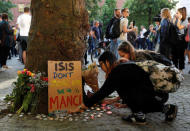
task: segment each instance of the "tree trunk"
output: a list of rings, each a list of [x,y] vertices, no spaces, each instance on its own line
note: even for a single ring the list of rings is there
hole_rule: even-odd
[[[29,44],[27,54],[27,59],[26,68],[32,71],[39,71],[47,73],[47,67],[48,60],[71,61],[78,60],[82,62],[85,49],[85,37],[89,28],[88,19],[88,14],[85,8],[84,0],[32,0],[31,5],[32,18],[32,22],[29,35]]]

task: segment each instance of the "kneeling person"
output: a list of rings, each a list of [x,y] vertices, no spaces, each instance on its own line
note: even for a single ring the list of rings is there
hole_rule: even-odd
[[[161,112],[165,113],[165,119],[166,121],[170,121],[174,120],[177,114],[177,106],[169,104],[167,105],[163,104],[167,101],[162,101],[162,99],[157,99],[157,94],[154,90],[153,86],[149,78],[149,75],[142,69],[134,63],[132,62],[123,63],[118,65],[116,59],[116,57],[110,52],[105,52],[100,56],[99,61],[99,63],[102,69],[106,74],[106,79],[103,85],[98,92],[95,93],[92,97],[85,99],[84,100],[84,105],[82,105],[82,108],[89,107],[93,106],[93,105],[102,100],[106,97],[108,96],[116,90],[120,97],[123,101],[123,103],[126,103],[131,110],[132,111],[132,115],[122,117],[123,120],[133,123],[141,124],[145,124],[146,122],[145,114],[147,113],[154,112]],[[164,95],[163,97],[167,97],[168,100],[168,95],[166,96]]]

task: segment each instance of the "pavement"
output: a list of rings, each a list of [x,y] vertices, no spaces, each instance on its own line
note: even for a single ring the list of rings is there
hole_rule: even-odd
[[[85,122],[81,119],[77,121],[70,121],[66,120],[60,121],[52,120],[54,121],[48,120],[39,120],[35,118],[35,116],[25,114],[23,118],[15,114],[11,117],[8,116],[8,114],[0,114],[0,131],[71,131],[90,131],[88,130],[95,131],[190,131],[190,75],[187,73],[190,69],[190,65],[186,64],[186,69],[183,71],[185,79],[180,89],[175,93],[170,94],[170,97],[168,103],[176,104],[179,108],[178,114],[176,120],[170,123],[164,122],[164,114],[160,113],[151,113],[147,114],[147,125],[137,125],[129,124],[121,120],[121,116],[124,115],[130,114],[130,110],[128,108],[116,109],[117,108],[112,109],[113,114],[111,115],[104,114],[101,118],[96,118],[92,120]],[[17,57],[13,57],[12,59],[8,61],[7,65],[10,68],[4,71],[0,71],[0,109],[3,109],[7,107],[7,104],[3,100],[4,97],[12,91],[12,82],[16,80],[18,70],[22,70],[25,66],[19,62]],[[100,86],[104,80],[104,73],[100,70],[99,78]]]

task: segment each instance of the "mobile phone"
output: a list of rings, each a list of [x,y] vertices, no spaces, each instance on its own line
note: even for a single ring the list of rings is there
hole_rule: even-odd
[[[135,25],[135,21],[133,21],[133,28]]]

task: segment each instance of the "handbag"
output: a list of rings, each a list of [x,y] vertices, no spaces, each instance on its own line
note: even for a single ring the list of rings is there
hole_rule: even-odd
[[[189,32],[190,24],[188,26],[188,30],[186,36],[185,35],[185,40],[186,42],[190,42],[189,36]]]

